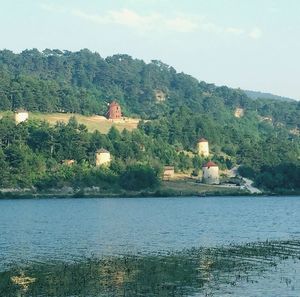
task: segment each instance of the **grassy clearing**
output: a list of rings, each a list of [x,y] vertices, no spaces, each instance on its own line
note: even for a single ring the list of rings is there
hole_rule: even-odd
[[[197,183],[193,180],[189,181],[185,180],[176,180],[172,181],[163,181],[161,185],[160,191],[163,193],[169,193],[175,196],[191,196],[214,195],[244,195],[248,193],[244,190],[236,188],[231,188],[219,186],[212,185],[208,185]]]
[[[102,133],[107,133],[113,125],[120,131],[126,129],[130,131],[137,128],[138,123],[140,119],[125,118],[115,121],[109,120],[102,116],[94,115],[96,116],[84,116],[79,114],[63,113],[47,113],[29,112],[29,119],[40,120],[44,120],[48,122],[53,125],[57,122],[68,122],[71,116],[75,116],[78,122],[87,126],[88,130],[92,132],[96,130],[100,131]],[[13,112],[0,112],[0,117],[5,115],[13,116]]]

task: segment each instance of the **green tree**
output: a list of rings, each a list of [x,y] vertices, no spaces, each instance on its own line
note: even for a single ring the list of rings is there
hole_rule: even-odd
[[[138,190],[150,188],[155,188],[159,183],[159,179],[155,170],[147,165],[139,164],[133,164],[135,165],[128,166],[124,173],[121,175],[120,179],[120,183],[123,188],[127,190]]]

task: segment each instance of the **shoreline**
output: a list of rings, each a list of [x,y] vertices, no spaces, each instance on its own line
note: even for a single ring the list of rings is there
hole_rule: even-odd
[[[0,189],[0,199],[61,199],[65,198],[69,199],[86,198],[136,198],[175,197],[173,198],[180,197],[228,197],[243,196],[247,197],[284,196],[300,196],[300,192],[296,191],[283,191],[285,190],[275,192],[265,191],[261,191],[261,193],[254,193],[239,187],[229,187],[225,185],[209,185],[176,180],[177,181],[163,181],[159,187],[151,189],[151,188],[135,191],[130,191],[119,188],[102,189],[95,187],[74,188],[70,187],[66,187],[58,189],[54,188],[40,191],[36,189],[27,188],[19,189],[21,188]]]
[[[197,198],[218,197],[220,198],[225,197],[271,197],[300,196],[300,193],[267,193],[255,194],[244,192],[245,193],[237,192],[230,192],[226,193],[218,192],[213,192],[213,191],[201,194],[197,193],[168,192],[164,192],[159,190],[154,192],[148,191],[142,191],[134,193],[122,192],[124,193],[100,193],[86,194],[79,191],[74,194],[59,193],[39,192],[34,192],[18,193],[12,192],[4,193],[0,193],[0,200],[13,199],[17,200],[20,199],[77,199],[107,198],[111,199],[118,198],[131,198],[135,199],[142,198],[176,198],[193,197]]]

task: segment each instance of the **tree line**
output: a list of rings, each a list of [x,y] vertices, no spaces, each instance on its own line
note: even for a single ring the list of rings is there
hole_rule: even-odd
[[[259,115],[272,117],[274,125],[283,124],[293,128],[300,127],[300,103],[295,101],[287,102],[282,102],[274,100],[253,100],[247,97],[244,91],[230,88],[224,86],[220,87],[200,81],[186,74],[177,72],[174,68],[159,61],[154,60],[147,64],[143,60],[135,59],[128,55],[115,55],[104,59],[98,54],[85,49],[75,52],[45,49],[43,52],[33,49],[16,54],[8,50],[0,50],[0,110],[13,110],[19,108],[25,108],[31,111],[54,112],[69,112],[85,114],[105,114],[107,103],[115,99],[121,104],[125,115],[136,116],[144,118],[156,118],[181,106],[185,106],[191,109],[196,113],[204,113],[215,114],[218,109],[233,111],[237,106]],[[165,101],[158,101],[156,97],[157,90],[165,95]]]
[[[35,187],[39,189],[60,188],[67,186],[78,188],[93,186],[100,186],[104,189],[115,188],[121,188],[132,190],[157,186],[160,182],[163,165],[173,164],[177,170],[191,169],[194,163],[198,161],[198,167],[202,166],[199,158],[191,158],[185,154],[177,152],[174,147],[161,140],[150,137],[138,129],[131,132],[124,130],[120,132],[113,126],[107,135],[97,131],[90,133],[84,125],[78,123],[75,117],[71,117],[68,123],[58,122],[54,127],[43,121],[30,121],[16,125],[11,118],[3,118],[0,122],[0,187],[4,188],[17,187]],[[109,167],[95,167],[95,153],[100,148],[106,148],[114,158]],[[66,165],[66,160],[74,160],[74,165],[70,166]]]

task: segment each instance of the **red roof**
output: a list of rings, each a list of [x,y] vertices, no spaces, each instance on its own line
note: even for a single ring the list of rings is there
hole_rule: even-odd
[[[115,106],[119,106],[119,105],[116,101],[112,101],[110,104],[110,107]]]
[[[198,142],[208,142],[205,138],[201,138],[201,140],[200,138]]]
[[[218,167],[218,165],[211,161],[208,162],[202,166],[205,167],[209,167],[207,168],[212,167]]]

